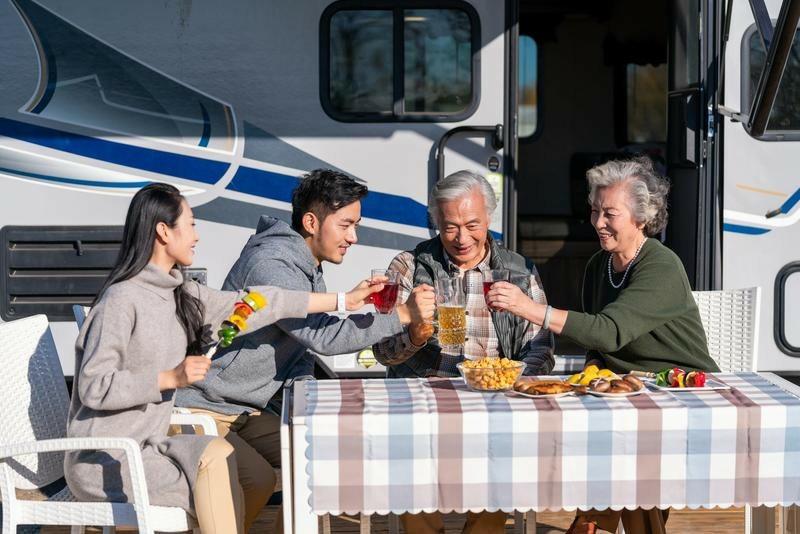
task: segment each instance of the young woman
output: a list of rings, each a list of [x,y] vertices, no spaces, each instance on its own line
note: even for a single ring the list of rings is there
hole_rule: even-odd
[[[190,266],[198,239],[191,209],[177,189],[167,184],[151,184],[134,195],[127,214],[120,256],[84,324],[76,344],[76,372],[68,425],[69,437],[130,437],[140,444],[151,503],[194,511],[203,534],[243,532],[243,499],[232,448],[223,438],[195,435],[167,436],[175,389],[202,380],[211,364],[202,351],[213,340],[212,335],[246,292],[221,292],[184,279],[176,266]],[[83,451],[68,453],[65,459],[66,480],[73,494],[81,500],[128,501],[133,497],[124,455],[117,451]],[[266,297],[267,306],[248,317],[248,332],[285,318],[336,310],[336,294],[312,294],[269,287],[251,288]],[[347,310],[362,308],[368,296],[383,287],[364,282],[346,295]]]

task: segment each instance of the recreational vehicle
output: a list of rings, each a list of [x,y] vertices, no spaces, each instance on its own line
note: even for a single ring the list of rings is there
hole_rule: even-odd
[[[329,288],[343,290],[434,232],[427,217],[427,197],[433,182],[456,169],[471,169],[488,177],[500,201],[491,226],[494,237],[535,260],[551,305],[578,308],[584,263],[599,247],[588,217],[584,172],[598,162],[639,153],[648,154],[671,180],[670,222],[662,238],[682,258],[694,290],[761,286],[758,369],[800,374],[800,60],[800,43],[795,38],[799,0],[324,0],[239,2],[0,0],[0,294],[0,317],[4,322],[43,312],[51,319],[66,375],[72,374],[75,329],[72,305],[89,305],[116,256],[125,212],[133,192],[152,181],[170,182],[181,189],[194,209],[201,237],[194,268],[187,273],[218,288],[262,213],[289,219],[291,192],[302,172],[321,167],[339,169],[369,185],[358,241],[341,265],[325,266]],[[359,366],[351,354],[333,358],[332,369]],[[558,354],[577,350],[559,339]]]

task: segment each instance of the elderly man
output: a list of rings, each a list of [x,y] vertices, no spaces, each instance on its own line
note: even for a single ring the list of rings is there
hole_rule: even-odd
[[[401,333],[373,345],[377,360],[389,367],[388,376],[395,377],[457,376],[456,364],[467,357],[502,356],[523,361],[527,364],[525,374],[548,374],[554,365],[552,333],[534,324],[505,312],[492,312],[486,307],[482,287],[482,272],[492,269],[508,269],[511,274],[511,282],[537,302],[546,303],[545,295],[535,267],[528,259],[505,248],[489,235],[489,223],[496,204],[494,192],[484,177],[468,171],[459,171],[438,182],[431,193],[428,212],[439,231],[438,236],[421,243],[412,251],[402,252],[393,259],[389,267],[400,274],[400,292],[398,300],[403,302],[417,285],[434,283],[440,277],[461,277],[465,280],[467,316],[467,340],[460,350],[443,349],[431,338],[434,329],[426,324],[411,325]],[[503,532],[505,520],[504,512],[485,512],[478,514],[469,513],[463,532]],[[404,514],[401,518],[407,532],[422,533],[444,532],[441,513]]]

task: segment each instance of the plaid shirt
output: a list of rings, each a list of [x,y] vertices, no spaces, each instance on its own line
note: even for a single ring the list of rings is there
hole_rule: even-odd
[[[494,357],[501,356],[498,340],[490,312],[486,305],[483,290],[483,272],[491,269],[489,252],[483,260],[472,269],[462,270],[452,263],[445,253],[447,260],[446,269],[451,276],[457,276],[463,278],[466,294],[467,328],[465,345],[458,350],[454,351],[443,348],[437,376],[454,376],[458,374],[455,364],[466,359],[477,359],[485,356]],[[373,346],[376,359],[384,365],[400,364],[412,357],[422,346],[413,345],[407,328],[402,333],[387,339]],[[406,251],[397,255],[389,265],[389,269],[399,273],[398,302],[406,302],[414,286],[413,280],[415,265],[413,252]],[[549,332],[530,322],[521,345],[533,340],[533,346],[539,345],[543,354],[548,353],[552,354],[551,336]],[[546,304],[546,297],[540,281],[536,276],[531,275],[529,297],[539,303]],[[509,358],[515,355],[501,355]]]

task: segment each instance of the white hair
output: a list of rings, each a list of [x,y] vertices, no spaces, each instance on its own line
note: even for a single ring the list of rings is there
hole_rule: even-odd
[[[441,203],[455,200],[470,194],[476,190],[483,196],[488,216],[491,217],[497,205],[495,194],[494,190],[485,177],[472,171],[462,170],[449,175],[435,184],[429,197],[428,210],[431,220],[438,228],[440,212],[439,208]]]
[[[627,187],[630,209],[636,221],[645,225],[645,233],[650,236],[658,235],[666,226],[668,218],[667,207],[667,197],[670,187],[669,181],[655,171],[651,160],[644,155],[630,160],[614,160],[594,167],[586,173],[589,189],[589,203],[594,204],[597,188],[608,187],[623,182]]]

